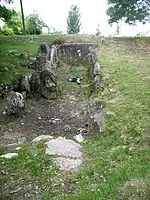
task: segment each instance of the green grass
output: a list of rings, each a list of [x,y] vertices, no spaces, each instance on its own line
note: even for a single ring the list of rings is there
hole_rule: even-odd
[[[69,200],[117,200],[120,196],[119,191],[127,182],[133,179],[137,179],[150,180],[150,131],[150,92],[149,88],[150,82],[150,38],[112,38],[106,39],[97,51],[103,74],[103,81],[101,87],[92,95],[91,99],[106,101],[105,112],[109,111],[114,113],[114,115],[105,115],[105,133],[95,134],[83,145],[84,161],[81,171],[74,177],[65,175],[62,177],[54,166],[50,169],[46,168],[51,165],[51,159],[43,154],[43,145],[36,148],[27,145],[23,146],[19,153],[19,156],[11,160],[2,160],[2,166],[4,171],[9,173],[2,178],[3,182],[7,183],[5,190],[9,191],[16,180],[16,186],[20,184],[23,178],[23,184],[33,182],[31,185],[38,185],[40,189],[39,193],[32,195],[38,200],[47,200],[51,199],[60,200],[64,199]],[[61,68],[57,69],[60,82],[60,89],[63,93],[68,92],[75,94],[79,94],[78,97],[84,98],[88,96],[88,89],[84,89],[89,85],[86,66],[76,69],[68,67],[66,72],[61,73]],[[35,52],[41,39],[36,38],[34,43],[30,43],[24,46],[21,41],[21,37],[14,42],[19,50],[32,52]],[[75,84],[69,83],[66,80],[72,76],[76,76],[81,75],[86,77],[80,87]],[[150,189],[145,190],[145,197],[139,197],[133,200],[149,200]],[[107,88],[116,88],[120,88],[120,92],[116,93],[110,93]],[[12,171],[17,174],[14,179],[14,183],[9,181]],[[3,48],[13,49],[13,43],[7,44],[3,44]],[[37,156],[33,157],[36,150],[38,152]],[[106,89],[103,92],[101,89],[102,87]]]
[[[40,194],[41,190],[46,192],[49,191],[49,196],[51,197],[55,196],[58,192],[56,190],[57,186],[59,189],[59,181],[57,184],[57,178],[58,170],[52,163],[51,158],[47,155],[45,155],[45,148],[42,143],[35,147],[34,147],[28,144],[23,144],[25,145],[22,145],[20,150],[15,152],[18,152],[18,156],[11,159],[8,159],[0,158],[2,164],[1,166],[1,170],[3,173],[1,177],[2,191],[1,195],[1,199],[12,199],[11,192],[19,188],[21,188],[19,192],[17,195],[16,199],[24,199],[24,193],[29,194],[32,198]],[[55,188],[54,190],[54,183],[56,183]],[[15,191],[14,194],[15,196]]]
[[[104,133],[96,134],[84,145],[84,151],[86,158],[82,171],[79,173],[78,178],[79,183],[80,183],[76,189],[76,194],[66,198],[66,199],[77,200],[112,200],[119,199],[119,191],[126,182],[133,179],[148,178],[150,181],[150,149],[145,140],[149,140],[150,120],[150,92],[149,88],[150,84],[150,59],[148,51],[143,53],[141,48],[137,53],[136,49],[130,53],[128,53],[126,47],[114,44],[110,47],[105,45],[98,49],[98,53],[102,67],[103,65],[103,81],[102,85],[105,89],[102,93],[100,89],[92,96],[93,99],[100,100],[102,99],[106,101],[106,106],[105,111],[112,111],[116,116],[111,115],[105,116],[105,129]],[[111,93],[106,89],[116,87],[121,89],[121,93]],[[147,200],[150,193],[150,189],[149,187],[145,193],[145,197],[136,199],[136,200],[143,199]],[[148,44],[150,48],[150,42]]]
[[[12,82],[23,74],[28,71],[28,57],[32,56],[33,58],[37,52],[39,46],[42,42],[46,42],[49,44],[59,40],[63,40],[64,36],[65,35],[57,35],[43,36],[42,35],[38,36],[0,36],[0,84],[3,83],[7,83],[11,84]],[[15,55],[9,54],[10,49],[11,50],[18,50],[18,52],[22,55]]]
[[[57,71],[58,77],[58,95],[61,97],[67,94],[74,95],[74,97],[78,99],[83,100],[89,96],[89,90],[90,84],[88,74],[88,66],[86,65],[81,65],[81,64],[76,66],[72,66],[68,64],[62,64],[64,69],[62,73],[62,67],[59,67]],[[79,86],[77,83],[69,82],[69,78],[76,77],[85,77],[83,78],[85,79],[81,80],[81,84]]]

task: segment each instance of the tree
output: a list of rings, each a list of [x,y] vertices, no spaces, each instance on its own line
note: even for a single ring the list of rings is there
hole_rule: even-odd
[[[150,21],[150,0],[108,0],[108,3],[109,7],[107,11],[107,13],[109,17],[109,24],[111,24],[115,22],[117,23],[119,20],[123,20],[125,23],[132,24],[136,24],[137,20],[138,22],[142,22],[144,24],[149,21]]]
[[[80,32],[80,25],[81,27],[80,18],[80,14],[79,9],[76,5],[72,5],[70,8],[70,10],[68,14],[67,23],[68,26],[67,29],[68,34],[76,34]]]
[[[12,0],[3,0],[5,1],[0,0],[0,19],[4,21],[5,22],[9,22],[12,17],[16,14],[16,11],[15,10],[6,8],[6,6],[5,5],[1,5],[2,2],[7,3],[12,3]]]
[[[44,23],[44,22],[37,13],[32,13],[34,14],[29,14],[31,15],[27,16],[25,22],[26,20],[26,29],[27,33],[33,35],[31,34],[36,34],[38,35],[42,33],[42,27],[47,25]]]
[[[12,28],[14,33],[18,35],[22,34],[22,20],[21,15],[18,11],[18,13],[16,12],[9,21],[5,23],[7,26],[7,27]]]

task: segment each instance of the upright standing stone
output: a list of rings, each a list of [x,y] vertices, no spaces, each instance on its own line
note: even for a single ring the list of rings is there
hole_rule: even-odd
[[[92,108],[91,113],[91,120],[93,127],[93,132],[97,133],[99,132],[103,132],[104,130],[104,103],[99,101],[100,102],[94,102],[91,106],[91,110]]]
[[[24,98],[22,94],[17,92],[12,92],[14,91],[10,92],[7,98],[6,111],[8,115],[12,114],[16,114],[17,116],[21,116],[23,115],[23,111],[25,106]]]

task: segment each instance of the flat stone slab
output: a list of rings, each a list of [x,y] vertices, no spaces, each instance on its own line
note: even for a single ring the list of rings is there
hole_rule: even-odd
[[[46,154],[51,155],[57,155],[65,157],[76,158],[82,158],[81,146],[73,141],[62,137],[57,137],[59,138],[53,139],[51,140],[46,143],[47,144],[46,153]]]
[[[41,135],[32,140],[32,145],[35,145],[41,141],[46,142],[52,139],[53,139],[53,137],[49,135]]]
[[[82,163],[82,160],[80,159],[74,159],[61,157],[59,158],[54,158],[53,160],[56,165],[61,169],[59,170],[66,171],[77,171]]]

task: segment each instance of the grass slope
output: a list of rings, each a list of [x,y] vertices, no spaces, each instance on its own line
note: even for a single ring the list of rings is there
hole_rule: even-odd
[[[119,41],[105,41],[107,45],[101,46],[98,52],[100,62],[103,67],[103,86],[105,89],[102,93],[98,91],[92,98],[97,99],[104,99],[106,102],[105,112],[114,112],[114,115],[106,115],[105,120],[105,132],[100,134],[95,134],[92,139],[87,142],[84,146],[84,152],[87,156],[87,160],[85,161],[83,169],[78,177],[79,184],[76,190],[76,195],[72,195],[65,199],[78,200],[112,200],[119,199],[120,196],[119,191],[126,182],[135,179],[150,179],[150,147],[149,149],[150,141],[150,125],[150,92],[149,88],[150,84],[150,59],[149,54],[150,44],[150,40],[142,44],[141,41],[134,43],[134,39],[130,44],[130,40],[125,43],[125,41],[120,39]],[[150,199],[150,188],[147,188],[143,195],[139,194],[138,196],[135,195],[133,189],[133,196],[129,198],[123,198],[126,199],[132,199],[136,200],[143,199],[147,200]],[[117,93],[111,93],[106,89],[118,87],[121,91]],[[141,48],[136,48],[137,44]]]

